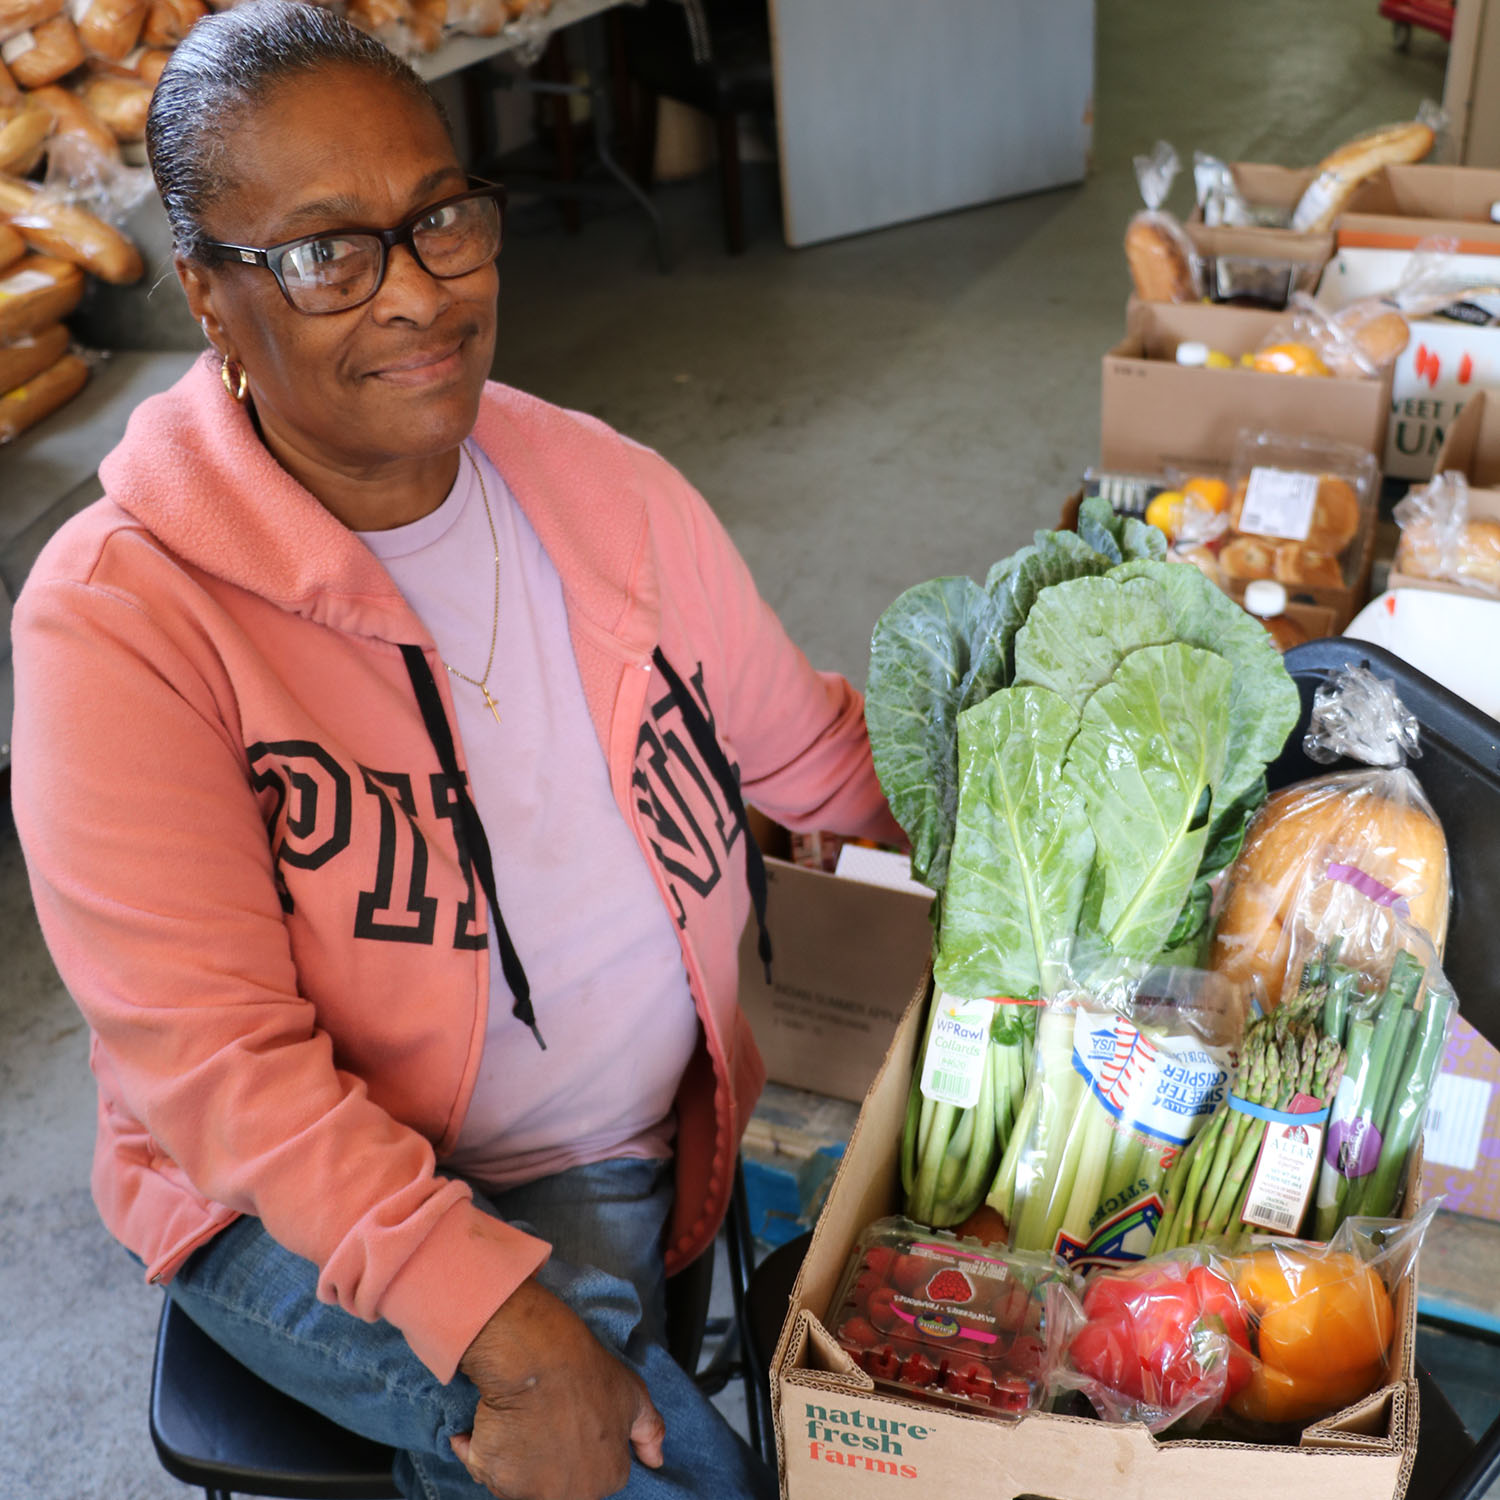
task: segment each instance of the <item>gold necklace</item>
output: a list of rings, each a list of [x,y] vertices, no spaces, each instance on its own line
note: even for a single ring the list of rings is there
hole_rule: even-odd
[[[449,674],[479,688],[484,698],[486,707],[491,711],[497,723],[501,723],[497,702],[490,694],[487,683],[493,663],[497,639],[500,583],[500,556],[496,531],[481,471],[467,448],[463,447],[462,451],[469,462],[479,486],[494,550],[494,606],[491,637],[486,665],[481,678],[476,679],[460,671],[444,660],[443,664]]]

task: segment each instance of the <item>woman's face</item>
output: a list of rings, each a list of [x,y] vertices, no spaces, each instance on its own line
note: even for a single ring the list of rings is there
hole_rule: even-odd
[[[347,311],[310,317],[291,308],[268,270],[235,262],[178,266],[194,313],[218,349],[243,365],[264,435],[321,464],[354,474],[449,452],[471,431],[493,355],[498,275],[493,263],[451,281],[428,276],[404,245],[390,251],[384,282],[372,300]],[[204,230],[215,240],[262,248],[330,228],[392,228],[426,205],[466,190],[467,180],[437,113],[407,91],[366,70],[341,67],[293,78],[243,113],[232,133],[224,168],[228,186],[206,211]]]

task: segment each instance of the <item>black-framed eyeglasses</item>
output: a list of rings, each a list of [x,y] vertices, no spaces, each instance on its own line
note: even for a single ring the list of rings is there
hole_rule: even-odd
[[[269,269],[289,305],[302,314],[321,315],[355,309],[374,297],[383,283],[391,249],[405,244],[419,265],[436,279],[454,279],[471,273],[498,257],[502,244],[506,194],[503,186],[473,180],[470,190],[426,206],[393,228],[382,230],[361,228],[331,230],[262,248],[210,241],[203,246],[217,259]]]

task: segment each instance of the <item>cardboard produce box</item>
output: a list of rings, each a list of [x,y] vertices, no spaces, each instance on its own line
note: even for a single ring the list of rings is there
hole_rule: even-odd
[[[858,1104],[878,1069],[910,996],[911,985],[931,957],[930,898],[800,866],[767,856],[768,924],[773,946],[772,981],[768,984],[756,951],[754,924],[748,924],[741,944],[739,999],[772,1081]]]
[[[1474,393],[1447,430],[1433,473],[1462,472],[1469,483],[1468,510],[1470,518],[1500,522],[1500,394],[1488,399],[1483,391]],[[1400,567],[1399,543],[1396,560],[1388,576],[1387,589],[1415,588],[1494,599],[1496,593],[1464,583],[1406,572]]]
[[[1435,1085],[1424,1135],[1423,1193],[1426,1201],[1439,1200],[1447,1211],[1500,1221],[1500,1054],[1460,1016],[1456,1017],[1445,1047],[1443,1068]]]
[[[1353,444],[1377,455],[1382,452],[1389,401],[1389,382],[1376,376],[1354,379],[1291,376],[1246,369],[1185,368],[1174,363],[1178,343],[1197,340],[1234,358],[1255,349],[1285,316],[1275,312],[1216,305],[1132,302],[1128,306],[1126,337],[1102,358],[1101,467],[1127,473],[1158,474],[1170,465],[1189,471],[1220,472],[1231,462],[1239,433],[1246,429],[1312,436]]]
[[[1411,339],[1393,369],[1382,467],[1388,476],[1421,481],[1432,476],[1446,431],[1476,390],[1500,390],[1500,328],[1483,328],[1441,318],[1413,322]],[[1383,295],[1396,286],[1410,259],[1410,252],[1374,249],[1339,250],[1325,270],[1316,300],[1332,312],[1362,297]],[[1455,255],[1453,273],[1465,284],[1473,286],[1500,285],[1500,251],[1495,255]]]
[[[1492,168],[1416,164],[1383,168],[1358,188],[1335,226],[1338,249],[1364,248],[1413,251],[1421,240],[1436,236],[1454,239],[1459,254],[1500,255],[1500,226],[1490,219],[1491,206],[1500,203],[1500,171]]]
[[[1144,1426],[1034,1413],[1015,1421],[971,1415],[881,1390],[836,1344],[822,1323],[856,1237],[867,1224],[899,1207],[898,1156],[910,1078],[921,1040],[926,978],[908,1009],[870,1093],[798,1277],[772,1367],[774,1419],[782,1492],[790,1500],[827,1500],[893,1489],[916,1500],[980,1493],[992,1500],[1044,1497],[1052,1500],[1178,1500],[1263,1500],[1274,1495],[1316,1495],[1321,1500],[1369,1500],[1402,1494],[1415,1457],[1418,1413],[1414,1375],[1415,1284],[1409,1281],[1397,1302],[1397,1350],[1393,1383],[1303,1433],[1299,1447],[1152,1438]]]

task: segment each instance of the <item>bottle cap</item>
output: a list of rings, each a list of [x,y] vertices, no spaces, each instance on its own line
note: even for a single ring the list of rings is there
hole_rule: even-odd
[[[1177,346],[1175,358],[1177,364],[1190,367],[1201,367],[1206,365],[1209,357],[1209,347],[1201,341],[1183,341]]]
[[[1284,613],[1288,600],[1286,589],[1279,581],[1260,578],[1247,584],[1243,598],[1243,607],[1250,613],[1263,619],[1278,616]]]

